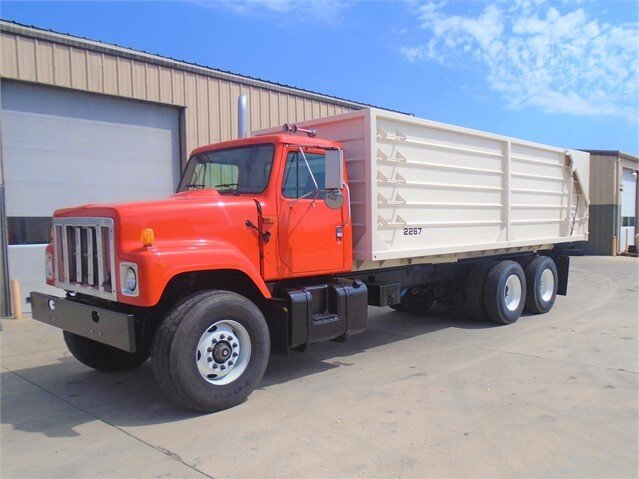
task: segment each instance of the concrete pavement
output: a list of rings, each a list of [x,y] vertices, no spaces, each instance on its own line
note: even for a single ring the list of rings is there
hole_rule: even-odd
[[[132,372],[112,374],[97,373],[77,362],[66,350],[59,330],[30,320],[3,320],[1,374],[1,477],[465,477],[637,477],[638,413],[637,302],[639,297],[638,264],[635,258],[573,257],[569,296],[561,297],[548,315],[523,317],[515,325],[498,327],[465,319],[463,312],[439,308],[426,318],[394,312],[388,308],[370,308],[369,330],[343,343],[323,343],[288,358],[273,357],[260,387],[240,406],[216,414],[196,415],[167,403],[153,380],[148,362]]]

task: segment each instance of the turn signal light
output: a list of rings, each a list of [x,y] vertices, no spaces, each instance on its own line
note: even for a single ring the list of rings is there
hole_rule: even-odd
[[[155,239],[154,236],[154,232],[152,228],[143,228],[141,231],[141,242],[144,247],[149,247],[153,245]]]

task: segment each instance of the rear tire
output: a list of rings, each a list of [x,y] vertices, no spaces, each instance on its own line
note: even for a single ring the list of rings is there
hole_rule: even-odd
[[[188,297],[176,305],[167,315],[159,327],[153,341],[151,357],[154,374],[162,389],[170,399],[190,409],[206,412],[214,412],[232,407],[242,402],[255,388],[264,374],[270,353],[270,339],[268,327],[261,312],[253,302],[238,294],[226,291],[203,291]]]
[[[487,319],[485,304],[485,287],[488,270],[495,263],[484,261],[474,265],[469,274],[466,287],[466,298],[467,312],[472,318],[483,321]]]
[[[511,324],[517,321],[521,315],[524,309],[526,294],[526,280],[524,272],[520,264],[514,261],[509,260],[505,260],[497,263],[490,268],[486,280],[484,297],[487,315],[491,320],[500,324]]]
[[[528,264],[525,270],[525,274],[528,287],[525,306],[527,311],[537,314],[546,313],[553,307],[556,297],[558,282],[558,275],[556,266],[554,262],[550,257],[542,256],[538,256]]]
[[[145,351],[131,353],[75,334],[67,331],[63,331],[63,336],[68,349],[75,358],[82,363],[94,369],[105,372],[115,372],[129,370],[141,365],[149,357],[149,353]]]

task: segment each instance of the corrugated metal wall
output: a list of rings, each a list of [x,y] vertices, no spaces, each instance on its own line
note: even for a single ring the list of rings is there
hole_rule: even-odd
[[[257,80],[245,79],[233,75],[120,48],[78,39],[4,23],[1,38],[1,51],[0,76],[6,78],[171,105],[184,108],[184,148],[187,152],[200,145],[237,138],[237,99],[240,94],[247,94],[249,101],[249,129],[256,130],[273,126],[343,113],[358,107],[355,103],[350,107],[343,101],[311,93],[301,92],[295,94],[293,89]]]
[[[590,199],[589,224],[589,239],[586,245],[586,254],[599,255],[615,255],[614,238],[618,232],[617,221],[618,216],[617,181],[618,169],[617,164],[618,156],[598,155],[591,154],[590,167]]]
[[[618,200],[616,187],[617,163],[618,157],[616,156],[591,154],[590,167],[590,204],[597,205],[616,204]]]

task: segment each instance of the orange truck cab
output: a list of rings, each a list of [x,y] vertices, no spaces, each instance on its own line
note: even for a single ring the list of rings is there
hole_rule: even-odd
[[[523,249],[498,257],[471,258],[447,264],[419,261],[385,267],[383,260],[372,270],[353,265],[353,222],[369,199],[351,196],[343,149],[339,142],[315,138],[312,132],[292,127],[283,134],[271,134],[210,145],[194,150],[186,165],[177,192],[166,200],[119,204],[90,204],[54,212],[52,239],[45,252],[46,282],[67,292],[64,298],[33,292],[30,296],[33,318],[62,329],[69,351],[81,362],[100,371],[120,371],[136,367],[150,357],[154,374],[163,391],[177,403],[198,411],[215,411],[233,406],[244,400],[261,380],[271,352],[284,355],[324,340],[344,340],[366,328],[368,306],[388,306],[409,312],[425,312],[436,301],[442,303],[469,303],[474,314],[482,311],[503,325],[516,321],[525,305],[531,312],[549,311],[557,294],[566,294],[568,258],[548,252],[542,255]],[[418,228],[404,228],[406,236]],[[526,290],[526,279],[536,287]]]
[[[65,299],[34,292],[30,294],[34,318],[62,328],[68,348],[83,363],[100,370],[121,370],[138,365],[151,355],[157,357],[154,369],[162,386],[171,397],[191,408],[210,411],[232,405],[250,393],[262,376],[270,351],[286,354],[292,348],[304,348],[316,341],[344,338],[366,328],[367,288],[360,280],[335,277],[353,270],[350,199],[341,189],[348,180],[340,143],[297,135],[277,134],[224,142],[195,149],[186,166],[176,194],[163,200],[120,204],[92,204],[55,211],[51,241],[46,250],[46,283],[68,291]],[[180,367],[192,373],[193,384],[182,384],[185,372],[167,366],[183,353],[188,357]],[[172,346],[184,340],[193,343],[179,351]],[[244,379],[238,392],[237,380]]]

